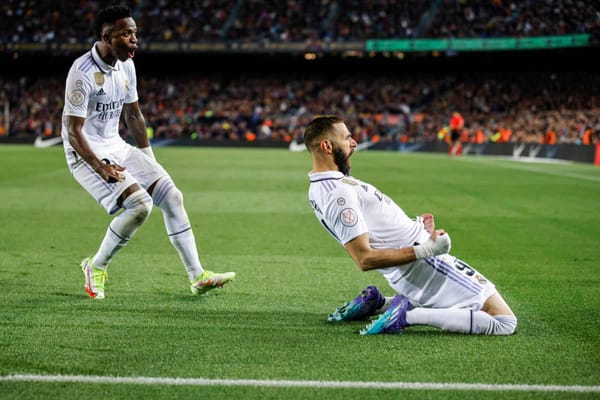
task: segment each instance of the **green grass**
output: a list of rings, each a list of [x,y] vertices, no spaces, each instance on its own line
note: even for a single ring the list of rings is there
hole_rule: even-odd
[[[28,146],[1,146],[0,157],[0,376],[15,374],[314,381],[406,382],[600,386],[599,307],[600,168],[581,164],[528,164],[489,158],[468,157],[453,160],[444,155],[361,152],[353,157],[353,175],[373,184],[400,204],[410,216],[432,211],[437,225],[450,231],[454,254],[468,261],[496,284],[519,318],[518,332],[512,337],[485,337],[450,334],[426,327],[412,327],[402,336],[359,337],[360,323],[333,325],[324,322],[328,313],[367,284],[375,284],[392,294],[380,273],[361,273],[345,252],[318,224],[307,202],[309,155],[282,150],[159,148],[154,151],[183,192],[204,267],[217,271],[236,270],[238,279],[226,288],[198,299],[190,294],[185,272],[165,235],[159,208],[110,266],[105,301],[93,301],[85,295],[79,261],[95,251],[111,219],[69,175],[61,148],[38,149]],[[481,391],[278,387],[161,385],[0,381],[0,398],[73,398],[90,397],[118,398],[305,399],[393,399],[407,396],[417,399],[522,399],[599,398],[599,392]]]

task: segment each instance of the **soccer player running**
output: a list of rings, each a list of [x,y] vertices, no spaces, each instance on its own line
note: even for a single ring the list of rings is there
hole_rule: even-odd
[[[85,290],[92,299],[104,299],[108,265],[119,250],[124,247],[149,216],[154,204],[162,210],[168,237],[180,256],[190,280],[192,294],[202,294],[234,279],[235,272],[216,273],[203,269],[198,256],[195,240],[184,204],[182,194],[166,171],[156,160],[147,137],[145,120],[138,102],[137,79],[133,60],[138,44],[136,24],[129,8],[122,6],[109,6],[96,14],[96,33],[99,39],[88,52],[75,60],[67,75],[62,123],[62,136],[67,164],[74,178],[111,216],[122,210],[111,222],[96,254],[80,262],[85,278]],[[122,139],[119,133],[119,124],[121,116],[137,147],[131,146]]]
[[[361,320],[381,314],[359,332],[364,335],[403,332],[405,328],[414,325],[428,325],[448,331],[469,334],[509,335],[514,333],[517,323],[515,315],[490,281],[465,262],[450,255],[451,241],[447,232],[435,228],[433,215],[425,214],[412,219],[393,201],[374,187],[349,175],[350,159],[357,145],[343,120],[335,116],[320,116],[311,121],[304,132],[304,140],[312,159],[312,169],[309,174],[310,184],[308,196],[315,215],[323,227],[344,247],[361,270],[378,270],[398,295],[386,298],[376,286],[368,286],[354,299],[340,306],[328,317],[329,321]]]

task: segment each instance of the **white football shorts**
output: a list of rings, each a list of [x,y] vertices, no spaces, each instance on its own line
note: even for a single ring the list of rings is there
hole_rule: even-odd
[[[448,254],[417,260],[405,268],[391,268],[380,270],[396,293],[405,295],[417,306],[431,308],[466,308],[477,311],[481,310],[486,300],[497,291],[494,284],[473,268],[463,261]]]
[[[95,148],[96,154],[103,162],[119,165],[126,168],[122,173],[125,177],[123,181],[115,183],[108,183],[103,179],[75,152],[71,151],[66,154],[67,162],[72,175],[83,188],[111,215],[117,212],[121,207],[118,200],[122,193],[130,186],[137,183],[144,189],[148,189],[150,185],[160,178],[168,175],[165,169],[157,162],[134,146],[125,143],[118,148],[113,147],[105,150]]]

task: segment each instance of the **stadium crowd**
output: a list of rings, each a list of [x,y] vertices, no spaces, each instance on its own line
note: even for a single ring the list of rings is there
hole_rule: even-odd
[[[140,75],[139,89],[142,108],[155,138],[190,138],[194,140],[290,140],[301,137],[303,126],[317,114],[338,114],[346,120],[359,141],[375,137],[391,141],[438,140],[446,138],[448,123],[453,112],[460,112],[465,120],[462,141],[562,142],[586,144],[600,142],[600,105],[594,89],[600,87],[598,74],[587,72],[548,72],[543,74],[455,73],[401,77],[369,76],[305,77],[248,77],[244,76],[196,77],[156,77]],[[256,42],[267,41],[290,42],[323,42],[365,40],[369,38],[412,38],[530,36],[587,33],[598,42],[600,27],[600,3],[580,0],[529,0],[520,2],[501,0],[304,0],[180,0],[125,0],[133,9],[142,42]],[[95,13],[105,2],[94,0],[79,0],[77,8],[69,1],[6,0],[0,7],[0,51],[6,43],[44,43],[91,44],[94,40],[93,24]],[[58,135],[64,94],[63,79],[37,79],[31,76],[18,79],[0,76],[0,106],[9,109],[9,126],[4,112],[0,114],[0,135]]]
[[[122,2],[131,6],[143,39],[150,42],[202,42],[225,41],[258,42],[263,41],[286,42],[318,41],[322,42],[363,40],[375,38],[437,38],[441,37],[476,38],[511,36],[537,36],[588,33],[597,44],[600,39],[600,3],[581,0],[536,0],[518,1],[496,0],[290,0],[130,0]],[[95,13],[105,2],[93,0],[80,0],[74,8],[72,1],[6,0],[0,7],[0,43],[91,43],[95,37],[90,28],[93,24]]]
[[[337,114],[346,119],[358,141],[373,139],[406,142],[444,139],[452,112],[460,112],[465,120],[462,141],[477,142],[518,142],[600,144],[600,105],[596,90],[600,85],[600,76],[590,73],[562,72],[511,75],[499,73],[484,73],[466,77],[457,74],[435,75],[413,75],[404,77],[340,76],[335,79],[312,77],[238,77],[141,77],[139,84],[140,102],[152,135],[155,139],[189,138],[193,140],[279,140],[288,142],[301,137],[304,126],[317,114]],[[61,114],[64,97],[64,83],[58,79],[31,80],[23,78],[19,80],[0,80],[0,104],[10,102],[10,131],[1,133],[11,135],[59,135]]]

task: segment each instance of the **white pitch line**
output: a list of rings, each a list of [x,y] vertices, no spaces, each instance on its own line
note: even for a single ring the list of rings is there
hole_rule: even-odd
[[[551,392],[567,392],[600,393],[600,386],[562,385],[499,384],[455,383],[398,382],[371,382],[349,381],[273,380],[233,379],[179,378],[147,377],[121,377],[99,376],[14,374],[10,375],[0,376],[0,381],[19,382],[48,382],[53,383],[60,382],[83,383],[162,385],[193,386],[232,386],[324,388],[363,389],[394,389],[417,390],[435,390],[488,391]]]
[[[488,165],[492,164],[499,167],[510,169],[544,174],[589,181],[600,182],[600,176],[592,175],[587,175],[579,173],[567,172],[557,170],[540,168],[529,164],[520,165],[515,161],[519,161],[512,158],[502,158],[490,156],[485,156],[486,158],[477,157],[476,155],[471,157],[465,157],[459,158],[461,161],[487,163]],[[511,162],[505,162],[507,161],[513,161]]]

